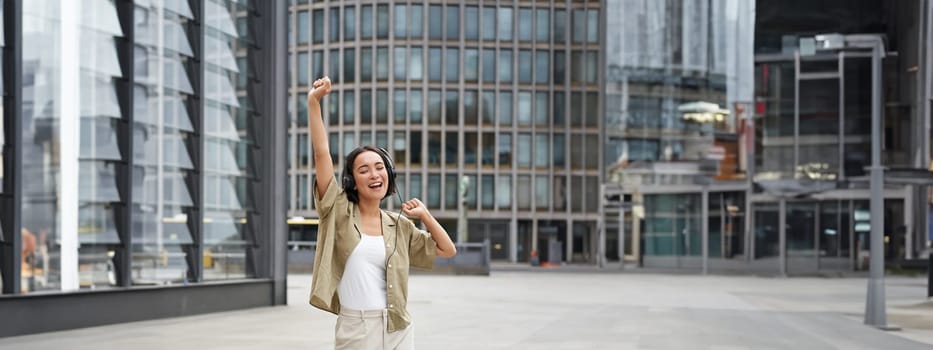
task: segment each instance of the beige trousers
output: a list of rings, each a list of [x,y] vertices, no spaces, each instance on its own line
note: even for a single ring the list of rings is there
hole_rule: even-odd
[[[354,310],[342,307],[335,326],[335,349],[340,350],[377,350],[394,349],[409,350],[414,349],[413,334],[413,325],[396,332],[387,333],[387,310]]]

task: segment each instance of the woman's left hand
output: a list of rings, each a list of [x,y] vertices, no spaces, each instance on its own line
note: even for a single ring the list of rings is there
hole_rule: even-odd
[[[412,198],[402,204],[402,211],[406,216],[411,217],[423,218],[425,214],[426,215],[430,215],[426,207],[420,200],[416,198]]]

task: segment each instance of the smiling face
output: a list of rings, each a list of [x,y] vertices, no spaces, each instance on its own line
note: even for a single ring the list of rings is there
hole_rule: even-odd
[[[388,173],[382,157],[375,152],[371,151],[365,151],[355,157],[352,170],[355,182],[355,188],[361,200],[381,200],[386,196],[389,186]]]

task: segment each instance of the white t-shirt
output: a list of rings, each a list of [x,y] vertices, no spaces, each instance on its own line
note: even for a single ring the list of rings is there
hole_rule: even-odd
[[[338,293],[341,306],[357,310],[380,310],[385,309],[387,304],[386,298],[385,262],[386,258],[384,236],[372,236],[365,234],[361,234],[361,240],[355,248],[347,261],[344,272],[338,287]]]

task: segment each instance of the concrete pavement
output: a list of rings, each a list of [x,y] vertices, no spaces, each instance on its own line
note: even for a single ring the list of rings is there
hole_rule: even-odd
[[[865,278],[766,278],[742,276],[708,276],[602,273],[494,272],[490,277],[421,275],[410,277],[410,307],[415,323],[415,339],[418,349],[871,349],[933,349],[933,307],[925,297],[925,280],[893,277],[887,279],[889,321],[904,328],[899,332],[884,332],[861,324],[866,286]],[[309,275],[290,275],[289,280],[289,305],[181,318],[133,323],[0,339],[0,350],[61,349],[92,350],[121,349],[325,349],[333,347],[333,329],[336,317],[309,307],[306,301],[310,280]]]

